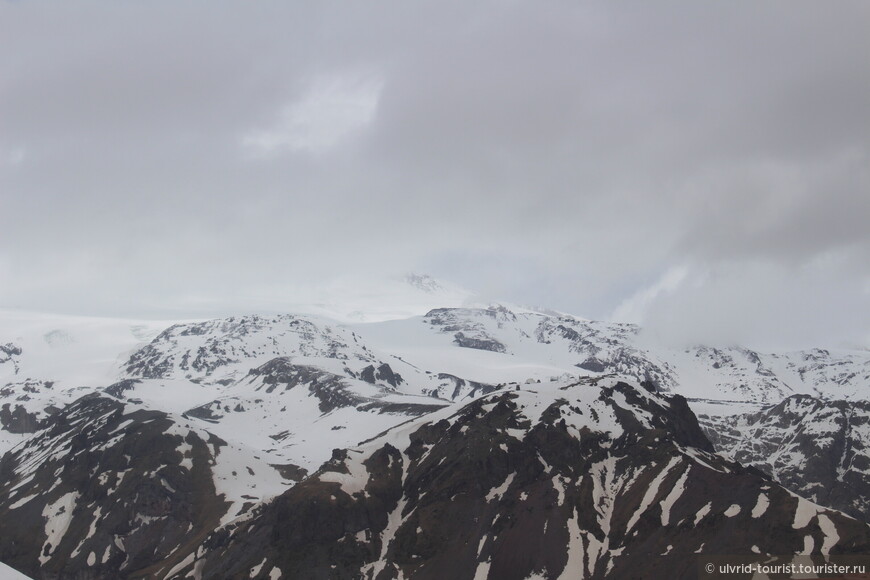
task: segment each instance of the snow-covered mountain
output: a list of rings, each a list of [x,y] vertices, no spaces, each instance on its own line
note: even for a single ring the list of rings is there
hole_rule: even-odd
[[[160,407],[163,400],[185,401],[183,406],[168,410],[185,413],[222,437],[253,446],[270,455],[276,462],[291,463],[309,470],[317,468],[334,448],[351,445],[404,421],[447,405],[450,401],[495,388],[441,373],[426,371],[367,344],[355,331],[328,320],[309,316],[279,315],[271,317],[249,316],[172,326],[130,357],[122,369],[126,380],[115,391],[122,396]]]
[[[637,325],[591,321],[563,314],[551,314],[496,306],[484,309],[436,309],[420,317],[350,327],[374,344],[416,365],[426,368],[440,364],[449,371],[471,379],[492,383],[542,378],[563,374],[591,376],[614,372],[664,391],[677,392],[691,398],[727,401],[745,401],[763,404],[775,403],[792,394],[811,394],[822,398],[856,400],[870,397],[870,352],[865,350],[837,351],[818,349],[797,352],[763,353],[739,346],[723,347],[697,346],[679,349],[649,342]]]
[[[135,350],[145,345],[171,323],[162,321],[146,321],[64,316],[0,310],[0,452],[23,440],[49,415],[82,396],[117,380],[121,363]]]
[[[727,416],[701,416],[700,420],[717,451],[741,463],[757,467],[790,489],[816,502],[842,511],[865,521],[870,521],[870,401],[837,401],[823,400],[806,395],[795,395],[758,413]]]
[[[172,571],[180,577],[225,578],[487,578],[505,580],[533,578],[612,578],[645,577],[694,578],[697,572],[696,554],[862,553],[870,547],[870,526],[800,498],[758,473],[715,455],[682,397],[666,398],[612,378],[536,384],[531,389],[498,391],[456,408],[445,409],[398,427],[363,445],[339,451],[315,474],[247,517],[219,529]]]
[[[560,313],[504,306],[435,308],[409,317],[350,323],[312,314],[251,315],[168,324],[0,313],[0,455],[0,521],[0,555],[0,560],[37,577],[168,577],[171,567],[182,577],[295,577],[339,559],[346,575],[428,578],[443,574],[485,578],[564,576],[564,570],[582,569],[587,577],[616,577],[652,554],[674,568],[691,553],[783,553],[857,551],[868,548],[866,526],[807,500],[869,522],[865,407],[870,396],[870,352],[865,350],[762,353],[741,346],[675,348],[653,342],[637,326],[592,321]],[[444,290],[429,278],[407,280],[438,299]],[[285,521],[308,530],[300,536]]]
[[[35,577],[74,577],[76,570],[87,571],[94,577],[112,578],[140,573],[159,574],[159,563],[196,542],[197,538],[280,492],[293,483],[251,449],[231,445],[212,434],[196,428],[182,418],[96,394],[83,397],[48,419],[48,425],[0,460],[0,560]]]

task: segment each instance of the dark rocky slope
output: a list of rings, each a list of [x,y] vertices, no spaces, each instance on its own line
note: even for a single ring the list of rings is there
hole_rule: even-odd
[[[223,517],[243,511],[240,497],[228,497],[215,488],[221,472],[219,463],[230,456],[234,463],[241,459],[225,442],[208,433],[181,425],[180,419],[96,394],[81,398],[50,419],[46,427],[27,442],[7,453],[0,461],[0,560],[36,579],[162,577],[177,553],[196,548],[207,533],[220,524]],[[228,477],[238,477],[237,484],[251,488],[251,504],[260,498],[253,480],[253,465],[267,479],[263,464],[251,458],[249,463],[239,463],[239,470]]]
[[[717,450],[739,462],[757,467],[791,490],[820,504],[840,510],[870,523],[870,401],[826,401],[806,395],[795,395],[759,413],[719,417],[702,416],[702,424]]]
[[[205,578],[302,578],[525,579],[531,577],[568,578],[695,577],[698,554],[861,553],[870,549],[870,527],[797,497],[759,472],[716,456],[682,397],[665,398],[608,378],[569,385],[543,384],[530,391],[499,391],[458,409],[445,410],[409,423],[355,449],[339,451],[317,473],[258,510],[252,517],[215,531],[174,573]]]

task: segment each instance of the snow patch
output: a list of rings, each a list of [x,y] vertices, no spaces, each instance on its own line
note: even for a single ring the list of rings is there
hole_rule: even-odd
[[[821,549],[821,554],[829,554],[831,549],[839,540],[839,535],[836,527],[832,520],[825,514],[819,514],[817,519],[820,528],[825,537]]]
[[[650,484],[639,506],[632,515],[626,527],[626,533],[632,529],[642,515],[651,506],[659,492],[659,488],[664,480],[670,473],[674,466],[681,461],[681,457],[673,457],[671,460],[653,480]]]
[[[769,506],[770,502],[766,494],[762,493],[758,496],[757,502],[753,509],[751,513],[751,518],[759,518],[765,513]]]
[[[254,566],[250,571],[250,577],[256,577],[260,572],[260,571],[265,564],[267,559],[265,557],[262,562],[258,565]]]
[[[475,574],[473,580],[487,580],[491,563],[490,561],[485,561],[479,563],[476,569]]]
[[[709,502],[703,506],[696,514],[693,525],[697,526],[700,521],[710,513],[713,503]]]
[[[509,474],[501,485],[490,490],[486,497],[487,502],[490,502],[497,498],[501,498],[506,492],[512,483],[516,474],[514,473]]]
[[[39,560],[42,565],[46,563],[65,535],[72,518],[73,509],[79,496],[79,492],[70,492],[65,494],[52,503],[45,506],[42,513],[43,517],[47,518],[46,527],[45,527],[47,538],[40,552]]]
[[[364,491],[365,487],[368,482],[369,476],[368,471],[361,461],[349,460],[344,463],[350,473],[347,474],[333,471],[329,471],[319,474],[319,481],[339,483],[342,490],[349,495]]]
[[[817,513],[818,510],[816,505],[798,496],[794,496],[798,498],[798,504],[795,510],[795,516],[793,524],[793,529],[802,529],[806,527]]]
[[[670,511],[676,501],[684,492],[687,479],[691,466],[688,466],[664,500],[661,503],[662,513],[661,518],[662,526],[667,526],[670,519]]]

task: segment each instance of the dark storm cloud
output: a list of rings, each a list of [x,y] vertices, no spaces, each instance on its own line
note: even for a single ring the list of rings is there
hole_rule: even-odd
[[[205,308],[232,310],[256,297],[323,283],[338,273],[372,277],[423,268],[498,298],[550,306],[598,318],[617,313],[698,334],[680,301],[723,311],[722,318],[703,322],[714,330],[746,307],[731,284],[788,290],[790,307],[767,316],[761,307],[749,336],[813,306],[838,322],[825,336],[867,333],[870,195],[868,23],[870,7],[864,2],[666,3],[379,3],[375,5],[216,2],[83,3],[15,2],[0,5],[0,305],[131,314]],[[842,297],[835,305],[817,297]]]

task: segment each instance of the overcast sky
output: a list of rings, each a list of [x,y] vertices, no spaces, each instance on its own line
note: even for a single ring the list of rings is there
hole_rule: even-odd
[[[372,281],[420,271],[459,284],[487,298],[544,306],[594,318],[640,321],[664,335],[696,339],[796,345],[870,340],[870,2],[444,2],[0,1],[0,307],[87,314],[165,317],[283,309],[298,296],[336,280]]]

